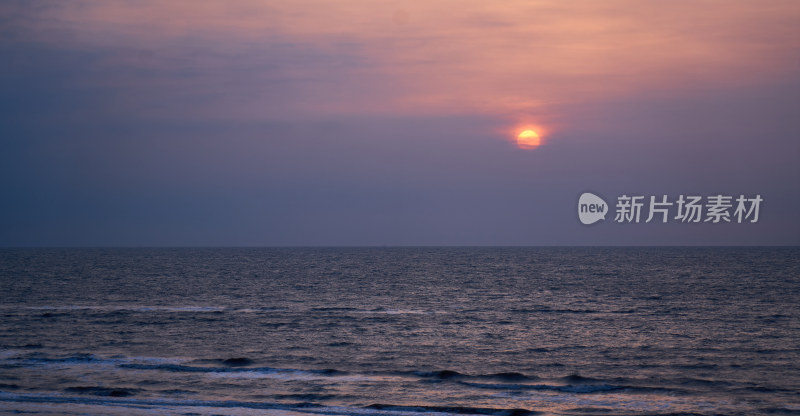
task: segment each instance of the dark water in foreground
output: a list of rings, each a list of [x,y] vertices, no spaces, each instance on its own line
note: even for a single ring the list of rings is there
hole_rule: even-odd
[[[0,250],[0,414],[35,412],[39,414],[312,415],[551,414],[555,415],[800,414],[800,248],[432,248],[354,249],[150,249]]]

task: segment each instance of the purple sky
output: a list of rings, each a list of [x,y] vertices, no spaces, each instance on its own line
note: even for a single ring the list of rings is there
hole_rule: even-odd
[[[0,149],[0,246],[518,245],[800,244],[800,5],[795,1],[676,1],[672,2],[454,1],[383,2],[367,1],[98,1],[0,2]],[[612,212],[605,221],[588,227],[577,222],[577,199],[584,190],[602,195],[613,205],[618,195],[760,195],[764,198],[758,223],[614,223]],[[519,149],[515,137],[524,128],[534,128],[543,139],[536,149]]]

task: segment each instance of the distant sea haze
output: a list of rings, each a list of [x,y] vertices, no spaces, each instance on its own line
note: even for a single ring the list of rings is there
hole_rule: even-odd
[[[360,248],[210,249],[0,249],[0,414],[79,415],[467,415],[800,415],[800,248]]]

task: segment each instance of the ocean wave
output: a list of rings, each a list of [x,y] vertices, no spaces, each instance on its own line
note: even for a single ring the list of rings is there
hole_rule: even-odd
[[[116,368],[134,370],[150,370],[180,373],[239,374],[246,378],[248,373],[252,377],[267,376],[286,379],[308,379],[326,377],[339,377],[348,376],[348,372],[334,369],[298,369],[257,366],[254,360],[244,357],[237,357],[214,359],[193,359],[150,357],[131,357],[117,356],[106,358],[87,353],[73,354],[61,356],[51,356],[41,353],[33,353],[21,354],[16,351],[7,351],[3,359],[0,359],[0,366],[9,368],[55,366],[112,366]],[[353,376],[365,380],[367,376]]]
[[[486,415],[501,416],[523,416],[532,415],[540,413],[535,411],[524,409],[514,408],[510,409],[477,407],[451,406],[406,406],[379,404],[373,404],[365,407],[368,409],[391,410],[405,412],[426,413],[431,412],[453,414]]]
[[[486,374],[465,374],[451,370],[439,370],[437,371],[418,371],[413,374],[424,379],[428,379],[434,382],[453,382],[463,386],[482,389],[519,391],[523,390],[538,391],[552,391],[581,394],[614,391],[618,390],[641,391],[653,391],[653,388],[633,386],[628,384],[624,384],[624,380],[603,380],[574,374],[550,380],[552,384],[541,383],[542,379],[536,376],[515,372],[506,372]],[[531,383],[538,380],[540,383]]]
[[[524,391],[547,391],[581,395],[586,394],[622,391],[629,393],[652,393],[656,392],[683,395],[686,391],[681,387],[692,386],[704,387],[709,386],[730,388],[732,383],[724,381],[683,378],[672,380],[660,379],[597,378],[574,374],[558,377],[541,377],[516,371],[476,374],[463,373],[452,369],[395,371],[375,371],[363,370],[354,372],[331,368],[316,369],[276,367],[265,365],[256,358],[234,355],[227,358],[193,358],[132,357],[120,356],[106,357],[85,353],[52,356],[38,351],[3,351],[0,367],[8,369],[30,367],[37,367],[57,369],[86,367],[88,371],[102,371],[109,374],[118,370],[145,372],[149,371],[182,374],[198,374],[203,377],[241,379],[271,379],[287,381],[305,381],[322,380],[326,383],[349,383],[366,381],[387,384],[418,382],[425,383],[439,383],[471,389],[517,392]],[[122,390],[134,395],[134,390],[127,389],[95,390],[88,388],[83,391],[74,390],[70,393],[123,396]],[[757,388],[745,385],[740,387]]]
[[[372,378],[365,375],[351,375],[347,372],[333,369],[309,370],[278,368],[261,366],[229,365],[231,358],[226,360],[202,360],[203,362],[216,361],[222,365],[216,366],[198,366],[183,364],[174,364],[168,363],[158,364],[136,363],[124,363],[119,365],[119,368],[135,370],[151,370],[181,373],[199,373],[206,374],[212,377],[243,378],[270,378],[284,380],[310,380],[334,378],[338,381],[363,381]],[[237,363],[241,361],[236,358]]]
[[[36,367],[52,365],[61,366],[87,365],[98,366],[119,366],[133,363],[141,365],[168,365],[182,362],[182,359],[172,358],[150,357],[101,357],[88,353],[71,354],[62,356],[49,356],[45,354],[36,352],[32,353],[24,353],[16,352],[16,354],[8,354],[0,361],[0,365],[10,367]]]
[[[365,314],[388,315],[419,315],[442,314],[447,313],[446,311],[436,310],[431,311],[418,309],[396,308],[385,308],[381,307],[373,308],[336,307],[335,307],[313,307],[308,310],[314,312],[319,312],[333,314],[341,313],[342,314]]]
[[[509,409],[501,408],[421,405],[417,406],[382,404],[373,404],[361,407],[335,406],[327,406],[310,402],[285,403],[237,401],[192,400],[180,399],[157,399],[120,397],[109,394],[97,397],[74,396],[55,394],[19,394],[0,391],[0,402],[40,403],[45,404],[78,404],[114,407],[158,408],[159,412],[169,408],[180,408],[195,407],[231,409],[281,410],[308,414],[352,416],[379,415],[395,416],[406,415],[430,415],[439,414],[509,416],[524,416],[537,414],[540,412],[524,409]]]
[[[150,312],[173,313],[222,313],[228,309],[220,306],[177,305],[171,306],[133,305],[109,305],[105,306],[93,305],[46,305],[44,306],[34,306],[26,307],[25,310],[40,311],[44,311],[46,315],[51,316],[53,312],[63,312],[84,311],[108,313],[113,312],[131,312],[146,313]]]
[[[287,308],[279,307],[247,307],[243,308],[217,305],[42,305],[24,307],[23,310],[40,311],[51,314],[55,312],[65,313],[79,311],[102,312],[106,313],[113,312],[130,312],[145,313],[152,312],[175,313],[253,313],[286,312],[291,311]],[[402,308],[363,308],[341,307],[310,307],[312,308],[295,310],[294,312],[311,312],[357,314],[409,315],[443,314],[448,312],[438,310],[432,311]]]
[[[512,381],[535,380],[539,377],[527,375],[517,372],[503,372],[487,374],[482,374],[474,375],[464,374],[451,370],[439,370],[435,371],[417,371],[413,373],[414,375],[425,378],[430,378],[439,380],[462,379],[486,379]]]
[[[24,310],[33,311],[41,311],[47,316],[51,316],[55,313],[84,312],[111,313],[224,313],[259,313],[282,312],[289,310],[285,308],[273,307],[256,307],[240,308],[223,306],[207,305],[95,305],[46,305],[42,306],[33,306],[25,307]]]
[[[594,393],[628,389],[630,387],[608,384],[575,384],[561,385],[539,384],[496,383],[481,383],[465,381],[459,381],[459,384],[476,388],[498,390],[545,390],[572,393]]]
[[[113,388],[94,386],[78,386],[76,387],[69,387],[64,389],[65,392],[83,394],[89,394],[97,396],[120,397],[125,397],[130,396],[139,391],[139,389],[123,388]]]

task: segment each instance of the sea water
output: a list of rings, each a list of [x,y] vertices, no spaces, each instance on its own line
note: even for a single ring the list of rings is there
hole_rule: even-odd
[[[0,249],[0,414],[77,415],[171,414],[176,415],[445,415],[452,414],[513,415],[717,415],[800,414],[800,248],[211,248],[201,249]]]

